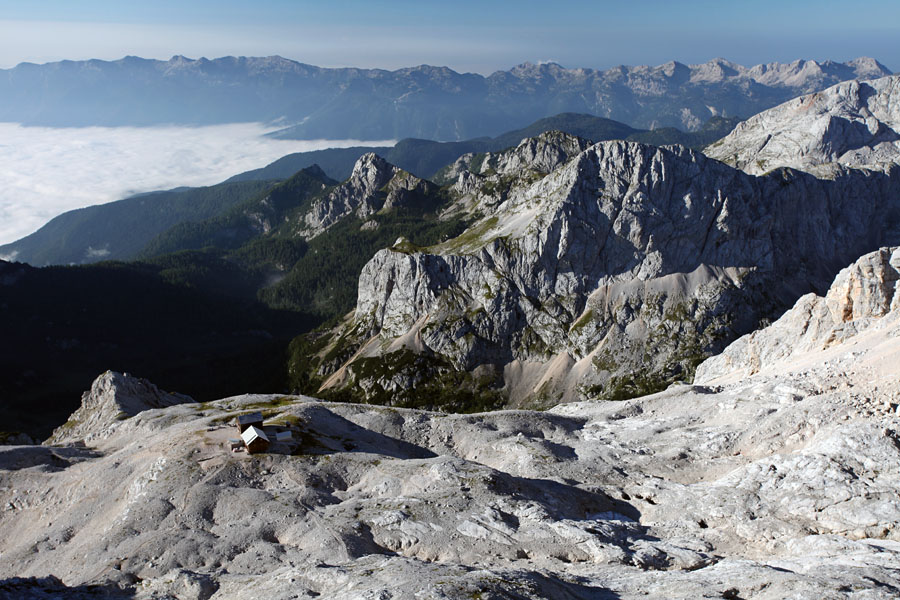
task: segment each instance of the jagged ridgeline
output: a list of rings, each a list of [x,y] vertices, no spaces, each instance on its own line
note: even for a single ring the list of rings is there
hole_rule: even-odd
[[[568,69],[556,64],[526,64],[485,76],[426,65],[392,71],[353,68],[327,69],[279,58],[229,57],[193,60],[178,55],[167,62],[130,57],[117,61],[66,61],[41,65],[25,63],[0,73],[0,121],[53,126],[188,124],[281,121],[288,125],[278,136],[301,139],[398,139],[406,137],[455,140],[498,134],[550,115],[565,112],[587,112],[647,128],[668,127],[695,130],[713,115],[746,117],[794,97],[852,78],[872,78],[891,74],[887,68],[869,57],[843,63],[807,61],[762,64],[749,68],[717,58],[699,66],[670,62],[657,66],[619,66],[603,71],[581,68]]]
[[[249,207],[255,207],[271,217],[273,208],[281,215],[308,196],[303,186],[319,184],[333,185],[350,177],[359,157],[373,152],[411,174],[443,183],[438,172],[464,154],[492,152],[514,147],[523,139],[546,131],[559,130],[591,140],[628,139],[656,145],[677,143],[699,149],[729,133],[741,119],[713,117],[698,131],[686,132],[671,128],[644,131],[607,119],[585,114],[564,113],[539,120],[525,127],[491,138],[486,137],[457,142],[442,142],[420,139],[403,139],[392,147],[368,147],[334,148],[289,154],[262,168],[241,173],[218,185],[148,193],[105,204],[69,211],[54,218],[39,230],[17,241],[0,246],[0,254],[36,266],[56,264],[86,264],[109,260],[133,260],[140,257],[155,256],[178,244],[196,245],[202,241],[233,248],[249,239],[246,227],[241,226],[242,232],[234,232],[234,220]],[[259,200],[270,193],[279,197],[280,206],[271,208],[259,205]],[[291,184],[275,190],[274,185],[293,178]],[[307,169],[305,177],[293,177]],[[264,233],[252,228],[250,235]],[[200,229],[194,223],[206,221]],[[192,239],[181,242],[184,235]]]
[[[757,115],[740,125],[732,132],[706,149],[706,154],[753,174],[762,174],[777,166],[796,168],[821,177],[829,177],[846,167],[891,170],[900,162],[900,76],[890,76],[868,81],[851,81],[842,83],[820,92],[799,97]]]
[[[361,271],[356,309],[335,327],[294,341],[292,376],[296,388],[321,396],[411,406],[439,406],[462,411],[505,405],[546,405],[577,398],[624,398],[658,390],[678,379],[689,379],[698,362],[790,305],[801,293],[824,290],[841,266],[869,250],[900,239],[900,182],[883,173],[846,169],[828,181],[784,168],[758,178],[679,146],[659,148],[628,142],[590,142],[557,132],[529,139],[505,153],[463,156],[441,175],[453,182],[441,219],[461,218],[475,222],[459,236],[424,248],[404,239],[377,253]],[[332,197],[306,216],[306,227],[325,221],[314,215],[351,214],[341,199]]]
[[[204,221],[180,223],[148,243],[141,256],[152,264],[171,263],[168,276],[184,284],[213,289],[216,271],[202,268],[210,259],[222,262],[240,270],[245,284],[241,295],[259,300],[271,308],[315,314],[323,320],[342,315],[355,306],[357,279],[363,266],[377,250],[391,245],[401,235],[420,245],[430,245],[460,234],[468,222],[466,214],[440,219],[436,216],[451,202],[448,189],[418,178],[371,153],[359,158],[349,178],[339,185],[316,166],[303,169],[265,194],[241,204],[216,217]]]

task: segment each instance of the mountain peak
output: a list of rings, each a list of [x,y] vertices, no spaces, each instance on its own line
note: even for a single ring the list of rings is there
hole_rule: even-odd
[[[323,169],[317,164],[313,164],[300,170],[301,172],[318,179],[326,180],[330,180],[330,179]]]
[[[375,190],[382,187],[393,177],[398,168],[391,164],[374,152],[368,152],[360,157],[354,165],[351,177],[351,182],[358,182],[364,186],[367,190]]]
[[[567,71],[567,69],[558,63],[550,61],[534,63],[527,61],[512,68],[509,72],[516,75],[521,75],[532,76],[547,73],[556,73],[562,71]]]
[[[327,196],[314,204],[309,211],[303,216],[297,234],[310,239],[323,232],[345,217],[353,214],[364,220],[381,211],[385,211],[414,202],[416,198],[431,191],[435,187],[431,183],[416,177],[390,163],[372,151],[361,156],[355,164],[350,178],[330,192]]]
[[[868,79],[892,75],[892,71],[872,57],[862,56],[848,62],[847,64],[855,69],[858,77]]]

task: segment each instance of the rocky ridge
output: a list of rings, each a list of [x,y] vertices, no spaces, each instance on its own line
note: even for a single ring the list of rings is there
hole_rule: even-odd
[[[889,170],[900,162],[900,75],[871,80],[843,82],[820,92],[802,96],[760,113],[739,124],[732,133],[707,148],[706,154],[750,173],[759,175],[778,167],[788,167],[802,170],[821,176],[832,177],[844,167]]]
[[[334,598],[495,597],[542,598],[895,598],[900,591],[900,419],[894,399],[900,390],[899,306],[888,298],[895,247],[862,258],[838,278],[831,291],[852,290],[851,322],[874,324],[799,359],[795,352],[755,373],[710,385],[677,385],[662,393],[623,402],[572,402],[545,412],[514,411],[461,415],[316,401],[310,398],[251,395],[152,410],[81,432],[90,443],[0,448],[1,488],[0,590],[41,597],[70,592],[73,597],[195,598],[322,597]],[[235,416],[256,409],[292,432],[294,440],[263,455],[231,454],[225,447]],[[821,311],[811,315],[807,329],[826,331],[832,318]]]
[[[809,290],[825,290],[840,266],[881,244],[900,239],[900,189],[897,180],[880,173],[847,172],[830,182],[785,169],[759,179],[681,147],[658,148],[625,142],[604,142],[594,145],[557,133],[535,137],[504,153],[462,157],[450,170],[458,200],[446,210],[482,216],[465,234],[425,251],[401,244],[377,253],[360,274],[356,315],[333,334],[333,343],[320,354],[344,358],[320,367],[326,389],[346,389],[399,402],[419,383],[454,370],[467,372],[484,387],[500,390],[514,403],[551,403],[588,396],[621,397],[664,387],[670,380],[688,376],[695,364]]]
[[[144,411],[156,408],[163,408],[179,404],[194,403],[193,399],[183,394],[164,392],[148,380],[110,371],[107,371],[93,382],[91,389],[83,394],[80,407],[72,414],[67,422],[55,430],[47,442],[53,444],[70,443],[76,441],[92,442],[96,439],[108,436],[115,423],[134,416]]]
[[[352,215],[364,220],[378,212],[414,205],[427,195],[432,194],[437,190],[437,186],[430,182],[419,178],[388,163],[374,153],[367,153],[357,160],[350,178],[322,199],[315,202],[310,209],[300,216],[300,222],[295,231],[296,235],[306,238],[315,237],[344,218]]]

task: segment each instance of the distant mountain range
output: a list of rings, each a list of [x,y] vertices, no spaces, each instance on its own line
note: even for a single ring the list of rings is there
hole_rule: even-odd
[[[393,71],[350,68],[321,68],[278,57],[193,59],[177,56],[165,61],[128,57],[115,61],[64,61],[40,65],[24,63],[0,73],[0,121],[52,126],[202,124],[248,121],[285,124],[278,136],[301,139],[397,139],[412,137],[439,140],[456,140],[495,135],[560,112],[589,113],[646,129],[671,126],[694,131],[712,116],[745,118],[797,96],[854,78],[868,79],[889,75],[891,71],[872,58],[860,58],[845,63],[798,60],[788,64],[770,63],[748,68],[722,59],[691,66],[672,61],[661,66],[621,66],[606,70],[568,69],[553,63],[536,65],[527,63],[486,76],[425,65]]]

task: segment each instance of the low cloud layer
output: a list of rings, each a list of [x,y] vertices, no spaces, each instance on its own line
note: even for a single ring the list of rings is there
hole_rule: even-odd
[[[12,242],[38,229],[53,217],[72,209],[116,200],[138,193],[182,186],[199,186],[217,183],[237,173],[260,167],[288,153],[354,145],[392,145],[394,141],[323,140],[278,140],[262,137],[267,130],[260,124],[235,124],[200,127],[109,128],[105,127],[75,128],[24,127],[11,123],[0,123],[0,244]]]

